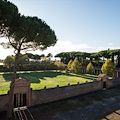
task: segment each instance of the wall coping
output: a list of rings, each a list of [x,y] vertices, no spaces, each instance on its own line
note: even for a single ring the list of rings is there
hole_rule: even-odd
[[[96,82],[96,83],[101,81],[92,81],[92,82],[78,83],[80,84],[76,83],[78,84],[73,84],[71,86],[68,82],[68,85],[64,86],[60,86],[58,85],[55,87],[47,88],[45,85],[45,88],[32,90],[35,91],[40,91],[53,89],[63,88],[75,86],[81,85],[80,86],[82,85],[95,83]]]

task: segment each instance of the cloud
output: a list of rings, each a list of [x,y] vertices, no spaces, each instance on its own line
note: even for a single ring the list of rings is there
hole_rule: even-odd
[[[62,41],[64,40],[59,40],[56,44],[55,46],[48,47],[46,50],[42,51],[39,50],[35,51],[28,51],[31,53],[35,54],[39,54],[39,55],[43,54],[47,55],[48,53],[52,53],[53,56],[61,52],[67,52],[76,51],[87,52],[91,53],[92,52],[97,52],[103,50],[107,50],[108,48],[113,49],[120,49],[120,47],[116,47],[110,46],[112,47],[108,46],[113,44],[112,43],[105,47],[99,46],[101,47],[96,47],[90,46],[87,44],[80,44],[82,43],[77,44],[72,42],[68,40]],[[13,52],[14,49],[3,49],[1,45],[0,48],[0,52],[1,50],[0,59],[5,59],[6,57],[6,56],[15,54]]]
[[[88,45],[84,44],[75,44],[70,41],[61,41],[59,40],[56,44],[55,46],[50,47],[46,50],[43,51],[44,54],[52,53],[54,55],[58,54],[56,53],[64,52],[77,51],[87,51],[85,50],[90,48]],[[36,52],[35,50],[35,53],[39,53],[41,52],[37,50]]]
[[[114,45],[114,43],[108,43],[107,45],[112,46],[110,45]]]
[[[110,46],[102,47],[103,46],[97,47],[93,47],[86,44],[80,44],[82,43],[76,44],[68,40],[64,41],[60,40],[55,44],[57,45],[50,47],[46,50],[45,49],[42,53],[42,51],[38,51],[38,50],[34,52],[31,53],[38,54],[43,54],[47,55],[49,53],[53,53],[51,54],[55,55],[61,52],[69,52],[74,51],[89,52],[97,52],[103,50],[107,50],[108,48],[113,49],[119,49],[120,47],[115,48],[117,47],[108,47]]]

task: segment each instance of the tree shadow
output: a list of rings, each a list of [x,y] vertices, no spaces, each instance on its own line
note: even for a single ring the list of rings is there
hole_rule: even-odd
[[[12,73],[10,74],[11,73],[7,74],[4,74],[2,75],[6,82],[7,82],[11,81],[12,77]]]
[[[81,74],[75,74],[62,72],[60,71],[47,70],[45,71],[31,71],[27,72],[26,70],[26,72],[17,74],[17,76],[15,77],[19,78],[20,77],[26,79],[32,83],[40,83],[41,81],[39,80],[46,80],[46,77],[52,78],[56,77],[60,75],[71,76],[75,77],[79,77],[91,80],[96,80],[97,79],[97,75],[96,77],[88,74],[86,74],[88,75],[84,74],[79,73]],[[10,74],[3,74],[4,79],[7,81],[11,81],[12,77],[12,73],[8,73]]]
[[[69,72],[68,76],[72,76],[79,77],[92,80],[96,80],[97,82],[98,76],[94,76],[89,74],[85,74],[81,73],[77,74],[70,74]]]
[[[8,82],[12,80],[12,73],[5,73],[2,75],[6,82]],[[16,75],[16,79],[20,78],[18,76],[18,75]]]
[[[20,75],[24,76],[22,77],[27,79],[32,83],[40,83],[40,80],[46,80],[46,77],[53,78],[58,76],[59,75],[65,75],[65,73],[52,71],[42,71],[38,72],[36,71],[34,72],[32,71],[28,73],[20,73]]]
[[[98,78],[98,76],[94,76],[87,74],[88,75],[84,74],[81,74],[81,77],[84,78],[92,80],[97,80]]]

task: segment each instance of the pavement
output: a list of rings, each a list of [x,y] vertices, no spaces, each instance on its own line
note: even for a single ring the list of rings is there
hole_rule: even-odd
[[[120,109],[120,96],[114,96],[116,97],[112,97],[108,99],[106,99],[99,101],[96,102],[91,105],[87,106],[87,107],[79,109],[75,111],[67,113],[62,115],[58,115],[54,116],[53,120],[97,120],[114,111]]]

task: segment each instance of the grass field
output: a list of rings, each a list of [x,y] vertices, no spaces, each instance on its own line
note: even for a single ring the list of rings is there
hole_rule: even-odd
[[[68,83],[72,84],[76,84],[77,82],[82,83],[87,82],[85,81],[91,82],[89,81],[97,80],[97,75],[81,74],[77,74],[61,72],[51,71],[21,71],[23,72],[19,72],[17,73],[28,79],[31,83],[31,87],[34,89],[40,89],[44,88],[45,85],[47,88],[56,87],[57,85],[61,86],[65,86],[69,84]],[[0,72],[0,94],[6,94],[9,89],[9,87],[11,79],[12,73],[2,72]]]

